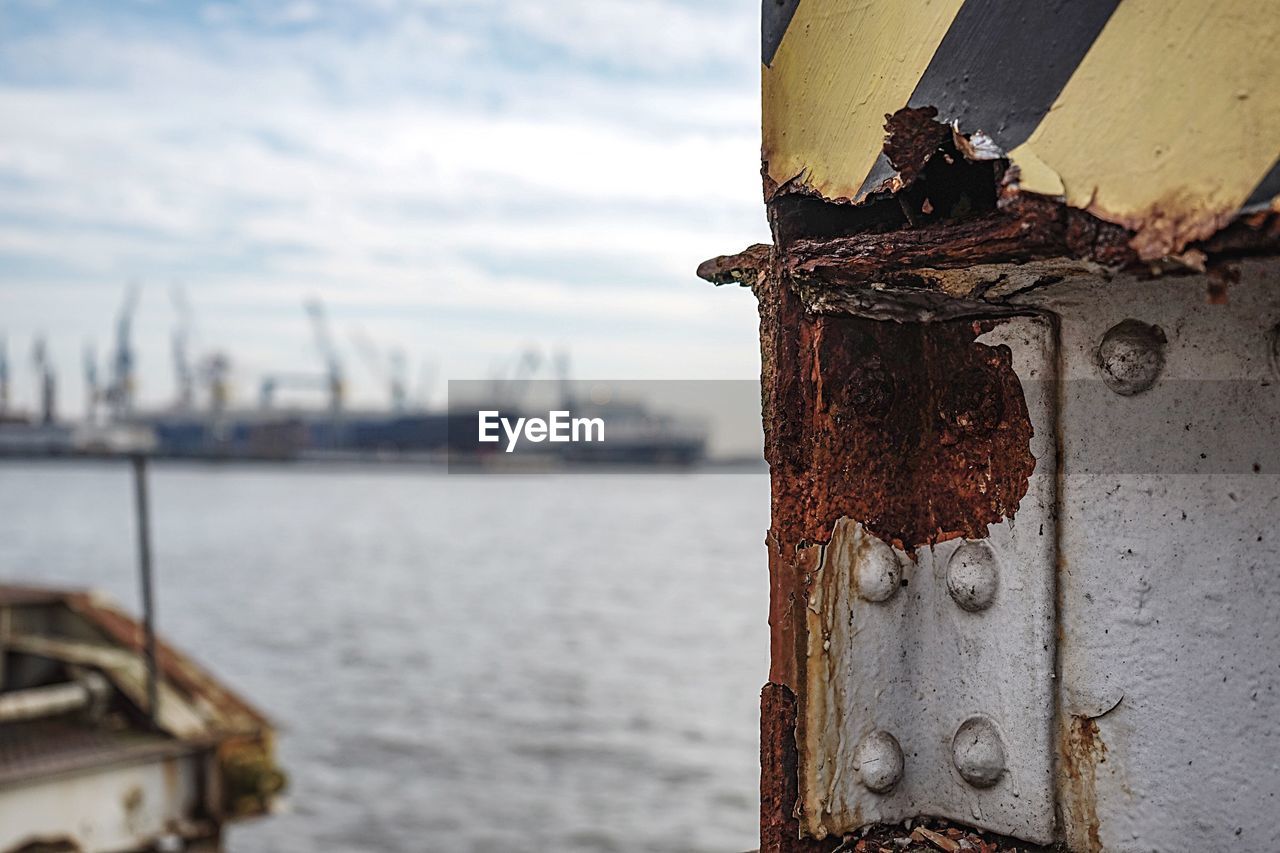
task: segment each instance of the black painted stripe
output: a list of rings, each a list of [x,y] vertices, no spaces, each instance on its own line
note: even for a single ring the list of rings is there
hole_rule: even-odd
[[[908,106],[936,106],[941,121],[959,120],[962,132],[983,131],[1007,151],[1025,141],[1048,111],[1112,15],[1121,0],[966,0],[918,83]]]
[[[1252,208],[1265,207],[1280,194],[1280,158],[1278,158],[1269,171],[1262,179],[1244,204],[1245,209]]]
[[[958,121],[963,133],[984,132],[1007,152],[1026,140],[1042,120],[1122,0],[965,0],[917,85],[907,105],[913,107],[934,106],[939,110],[938,121]],[[870,191],[895,173],[882,155],[860,188],[860,195]]]
[[[774,56],[801,0],[762,0],[761,33],[761,52],[762,62],[767,66],[771,65]]]

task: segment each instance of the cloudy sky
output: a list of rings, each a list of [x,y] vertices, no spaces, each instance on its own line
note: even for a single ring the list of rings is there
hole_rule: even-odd
[[[356,400],[373,402],[383,394],[354,341],[362,336],[407,349],[414,374],[429,360],[441,378],[483,378],[523,345],[569,346],[577,375],[600,378],[751,378],[758,374],[753,301],[748,293],[714,289],[692,276],[698,260],[767,239],[758,178],[758,5],[742,0],[328,0],[212,2],[141,0],[0,0],[0,335],[7,337],[16,402],[31,405],[31,338],[45,332],[60,370],[62,408],[81,408],[81,348],[93,342],[104,359],[126,282],[143,285],[136,335],[142,401],[162,405],[174,393],[168,339],[175,317],[170,291],[180,281],[193,308],[196,351],[227,350],[234,360],[237,398],[252,401],[259,376],[268,371],[318,369],[302,299],[321,296],[345,354]]]

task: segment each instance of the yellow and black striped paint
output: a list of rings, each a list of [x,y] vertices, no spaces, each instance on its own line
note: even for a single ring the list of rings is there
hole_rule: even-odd
[[[798,186],[832,200],[859,202],[895,175],[882,153],[885,117],[901,108],[931,106],[964,134],[982,133],[991,138],[1017,168],[1019,190],[1053,197],[1136,231],[1150,253],[1177,252],[1186,242],[1209,236],[1242,211],[1280,208],[1280,2],[1272,0],[791,0],[764,0],[762,27],[763,157],[772,184]]]

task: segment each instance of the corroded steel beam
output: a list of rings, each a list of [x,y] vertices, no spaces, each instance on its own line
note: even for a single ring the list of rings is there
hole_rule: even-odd
[[[774,243],[703,263],[702,278],[750,287],[759,301],[766,456],[771,467],[770,680],[762,694],[761,850],[773,853],[879,849],[893,842],[884,824],[926,820],[909,842],[931,850],[1061,844],[1070,850],[1280,849],[1280,830],[1267,818],[1280,791],[1280,624],[1275,620],[1280,412],[1280,68],[1274,61],[1280,11],[1260,0],[1012,4],[986,0],[921,0],[819,3],[765,1],[762,32],[764,191]]]

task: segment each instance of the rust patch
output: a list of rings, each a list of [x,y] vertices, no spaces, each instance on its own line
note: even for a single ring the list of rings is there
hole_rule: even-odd
[[[885,117],[886,136],[883,151],[893,167],[898,171],[901,185],[913,184],[934,156],[943,153],[943,146],[953,139],[950,127],[935,120],[938,113],[937,107],[927,106],[919,108],[905,108]]]
[[[926,106],[886,114],[884,154],[898,173],[858,201],[824,198],[798,178],[779,186],[765,174],[765,196],[775,241],[789,271],[836,283],[884,283],[909,287],[930,286],[929,274],[907,275],[912,270],[942,269],[1060,257],[1091,261],[1114,269],[1138,272],[1203,271],[1205,262],[1280,251],[1280,219],[1274,210],[1242,215],[1237,211],[1203,211],[1175,197],[1137,216],[1120,215],[1093,204],[1084,209],[1069,206],[1063,200],[1020,191],[1017,170],[983,133],[967,134],[936,120],[937,109]]]
[[[1235,205],[1222,210],[1203,209],[1193,200],[1172,198],[1137,215],[1123,215],[1112,212],[1095,203],[1086,208],[1088,212],[1099,218],[1122,225],[1133,233],[1130,244],[1141,260],[1153,261],[1181,253],[1186,246],[1213,236],[1232,222],[1239,215]]]
[[[1229,304],[1229,287],[1240,282],[1240,267],[1233,265],[1219,265],[1209,269],[1207,276],[1207,300],[1209,304],[1218,305]]]
[[[1100,824],[1097,812],[1096,791],[1096,778],[1099,765],[1106,762],[1107,748],[1101,737],[1096,719],[1082,715],[1071,715],[1064,729],[1061,738],[1061,769],[1067,795],[1063,805],[1070,815],[1066,822],[1076,836],[1072,840],[1073,848],[1085,853],[1099,853],[1104,849],[1100,837]]]
[[[864,285],[872,282],[904,287],[935,287],[928,274],[930,270],[966,269],[980,264],[1021,263],[1035,260],[1066,257],[1091,261],[1113,268],[1128,268],[1137,263],[1137,257],[1127,244],[1127,231],[1049,201],[1031,198],[1006,199],[999,211],[957,222],[945,221],[884,233],[863,233],[824,239],[796,239],[786,249],[782,267],[792,276],[827,285]],[[952,295],[979,297],[982,293],[969,292]]]
[[[161,639],[157,638],[157,664],[162,677],[205,706],[216,710],[219,718],[219,728],[228,732],[241,731],[255,731],[270,726],[266,718],[245,699],[223,685],[209,673]],[[140,654],[144,643],[142,624],[111,606],[98,602],[92,594],[74,592],[65,594],[65,603],[74,612],[93,625],[112,641]]]
[[[798,819],[795,813],[798,798],[797,771],[797,751],[795,738],[796,712],[796,695],[785,685],[770,682],[764,686],[761,695],[761,778],[760,853],[829,853],[842,845],[839,839],[821,841],[801,838]]]
[[[781,274],[776,257],[757,289],[760,304],[765,454],[771,468],[772,516],[768,544],[770,571],[771,680],[797,690],[803,682],[804,616],[815,551],[803,546],[826,540],[836,520],[843,516],[862,523],[875,535],[910,552],[917,546],[961,536],[985,538],[987,526],[1014,515],[1036,464],[1029,448],[1033,430],[1008,348],[975,341],[990,326],[966,320],[900,324],[853,317],[807,315],[797,294]]]
[[[965,320],[901,324],[851,317],[802,315],[785,350],[795,359],[793,374],[774,382],[766,410],[766,454],[774,473],[774,534],[784,546],[823,540],[841,515],[863,523],[871,532],[909,552],[918,546],[958,537],[984,538],[989,525],[1014,516],[1036,462],[1030,451],[1032,428],[1009,348],[975,341],[993,322]],[[783,298],[790,303],[797,298],[789,290]]]
[[[753,244],[738,254],[732,255],[721,255],[703,262],[697,267],[697,276],[716,285],[735,284],[754,286],[758,281],[760,276],[767,268],[772,246],[767,244]]]
[[[989,525],[1014,516],[1036,464],[1029,447],[1033,429],[1009,348],[977,342],[993,321],[954,320],[902,324],[854,317],[808,314],[775,254],[756,288],[760,307],[765,454],[771,468],[772,516],[767,542],[770,572],[771,682],[762,699],[762,850],[791,852],[829,849],[799,838],[795,744],[797,691],[805,681],[806,612],[823,542],[841,516],[861,522],[871,533],[904,549],[957,537],[985,538]]]

